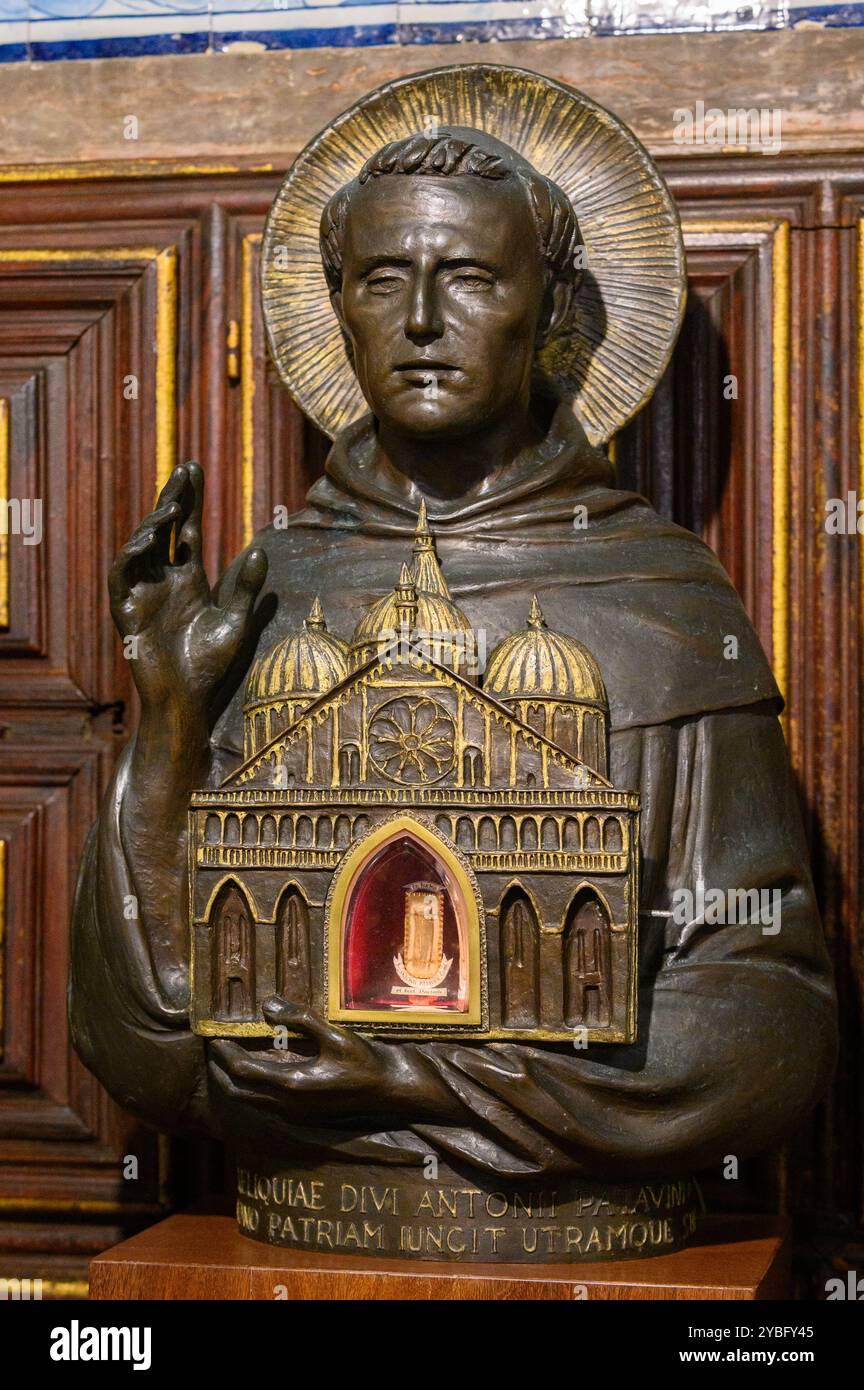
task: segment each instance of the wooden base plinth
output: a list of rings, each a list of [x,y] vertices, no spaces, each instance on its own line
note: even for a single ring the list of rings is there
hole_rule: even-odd
[[[712,1218],[702,1222],[694,1246],[675,1253],[641,1260],[579,1265],[468,1265],[288,1251],[258,1244],[239,1235],[233,1217],[178,1214],[111,1249],[90,1263],[91,1299],[317,1300],[488,1299],[555,1300],[581,1298],[609,1300],[747,1300],[789,1297],[789,1265],[786,1223],[773,1218]]]

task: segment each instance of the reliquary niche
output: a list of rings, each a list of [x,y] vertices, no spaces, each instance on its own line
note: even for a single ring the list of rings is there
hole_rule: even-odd
[[[260,1006],[274,994],[370,1033],[623,1042],[635,1037],[639,797],[607,781],[608,700],[594,656],[572,637],[549,630],[535,597],[524,631],[509,636],[493,651],[481,679],[475,633],[449,593],[423,506],[418,523],[412,565],[404,564],[395,589],[365,610],[349,644],[328,631],[317,598],[303,626],[257,660],[248,677],[244,707],[244,762],[219,788],[194,794],[190,809],[193,1025],[200,1034],[253,1036],[271,1033]]]

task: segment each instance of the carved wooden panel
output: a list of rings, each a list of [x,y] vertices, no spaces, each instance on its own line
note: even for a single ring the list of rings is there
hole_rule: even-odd
[[[276,507],[286,508],[289,513],[302,507],[306,491],[322,469],[328,443],[306,420],[286,392],[268,355],[258,284],[263,213],[230,219],[227,272],[229,315],[228,366],[230,370],[231,448],[241,467],[235,471],[233,514],[241,521],[234,548],[248,541],[258,529],[273,522]],[[230,343],[235,337],[237,343],[235,360]]]
[[[787,660],[783,600],[788,512],[788,292],[789,226],[784,220],[734,218],[727,214],[684,221],[689,290],[684,326],[672,360],[648,408],[623,432],[615,447],[619,484],[647,494],[663,514],[701,535],[717,553],[741,595],[782,684]]]
[[[100,250],[11,248],[0,241],[0,393],[8,402],[8,495],[21,509],[22,524],[31,535],[10,534],[7,541],[8,623],[0,635],[0,701],[10,704],[37,702],[86,705],[110,702],[127,683],[112,636],[92,620],[103,603],[105,566],[118,537],[151,497],[157,471],[174,451],[174,409],[158,411],[155,430],[145,403],[157,399],[157,378],[173,368],[176,344],[170,321],[176,307],[164,279],[172,273],[173,251]],[[40,525],[26,524],[29,508]]]
[[[66,1016],[66,983],[69,963],[68,916],[83,839],[105,784],[106,752],[96,741],[70,741],[63,746],[47,741],[5,748],[0,766],[0,841],[3,845],[3,1009],[0,1044],[0,1234],[17,1252],[26,1249],[41,1218],[40,1260],[11,1268],[3,1259],[3,1272],[74,1281],[80,1278],[82,1257],[69,1259],[69,1245],[77,1243],[86,1254],[91,1248],[85,1224],[98,1226],[99,1235],[117,1238],[129,1221],[160,1211],[162,1173],[159,1140],[116,1109],[70,1048]],[[124,1161],[134,1157],[137,1171]]]

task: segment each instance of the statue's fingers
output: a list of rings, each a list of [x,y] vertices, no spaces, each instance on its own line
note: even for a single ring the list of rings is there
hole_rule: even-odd
[[[265,1020],[273,1026],[283,1025],[290,1026],[296,1016],[304,1011],[301,1006],[292,1002],[283,996],[276,995],[269,998],[263,1002],[262,1010]]]
[[[183,489],[182,502],[183,511],[175,557],[176,563],[200,563],[202,556],[202,527],[204,484],[204,471],[196,461],[190,461],[185,466],[189,485]]]
[[[158,495],[154,511],[158,511],[162,507],[172,502],[180,503],[184,492],[189,481],[188,464],[178,464],[173,469]]]
[[[170,540],[170,529],[176,522],[180,514],[180,504],[175,498],[167,501],[160,501],[156,508],[139,523],[120,552],[118,559],[131,551],[139,554],[138,543],[142,537],[151,537],[157,532],[166,532],[166,538]]]
[[[227,1039],[213,1039],[210,1045],[211,1054],[217,1059],[222,1067],[238,1082],[262,1082],[278,1083],[278,1076],[273,1076],[273,1068],[280,1065],[274,1061],[271,1053],[256,1054],[248,1051],[243,1047]]]
[[[180,514],[180,503],[174,498],[166,498],[164,488],[155,509],[142,520],[132,533],[116,558],[115,568],[126,573],[132,568],[139,571],[143,559],[151,560],[161,565],[167,563],[170,550],[170,542],[172,530]],[[127,573],[127,583],[131,586],[139,576],[132,577]]]
[[[162,507],[145,519],[122,548],[109,571],[108,580],[109,597],[114,606],[125,601],[134,585],[142,577],[141,568],[152,562],[154,566],[163,564],[167,561],[171,530],[178,514],[177,503]]]
[[[233,592],[229,600],[223,606],[223,613],[233,628],[243,632],[249,621],[253,607],[266,577],[268,565],[267,557],[263,551],[256,549],[247,555],[237,575]]]
[[[231,1041],[214,1039],[210,1044],[210,1066],[213,1073],[221,1072],[220,1084],[226,1089],[230,1086],[238,1098],[254,1099],[255,1103],[284,1104],[284,1092],[302,1089],[317,1090],[327,1085],[331,1078],[317,1058],[311,1058],[304,1064],[298,1064],[272,1052],[250,1052]]]
[[[270,1114],[276,1119],[293,1125],[309,1118],[311,1105],[314,1101],[314,1086],[304,1093],[303,1085],[286,1084],[286,1089],[276,1092],[269,1092],[260,1087],[241,1084],[227,1071],[215,1057],[211,1056],[208,1062],[208,1072],[212,1083],[226,1100],[244,1107],[252,1106],[258,1114]],[[291,1099],[296,1096],[300,1099],[301,1109],[296,1110]]]
[[[248,1105],[252,1103],[259,1108],[264,1108],[278,1102],[277,1098],[265,1092],[260,1085],[251,1085],[236,1074],[236,1064],[223,1062],[211,1053],[208,1062],[208,1073],[212,1081],[219,1089],[225,1097],[239,1104]]]
[[[335,1025],[312,1011],[292,1006],[282,999],[275,997],[264,1002],[262,1009],[265,1019],[274,1026],[283,1026],[316,1042],[321,1050],[340,1053],[355,1049],[362,1041],[349,1030]]]
[[[130,564],[153,540],[153,532],[139,533],[123,547],[110,568],[107,582],[112,607],[122,603],[128,598],[132,584],[128,571]]]

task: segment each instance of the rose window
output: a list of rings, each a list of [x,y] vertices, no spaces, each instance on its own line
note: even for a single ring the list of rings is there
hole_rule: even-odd
[[[399,697],[384,704],[373,716],[369,729],[370,758],[377,771],[390,780],[410,784],[433,782],[444,776],[453,766],[456,731],[453,719],[437,701],[425,696]]]

